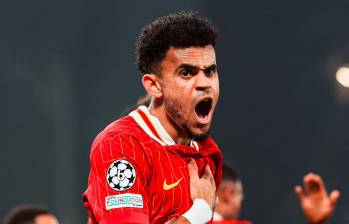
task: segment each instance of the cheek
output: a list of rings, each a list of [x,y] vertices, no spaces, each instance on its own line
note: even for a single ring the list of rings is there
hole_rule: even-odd
[[[164,103],[167,109],[171,114],[177,120],[187,121],[189,119],[189,115],[192,110],[192,99],[193,83],[187,80],[171,79],[173,80],[167,80],[162,87],[163,97]]]
[[[181,91],[180,91],[178,86],[170,86],[172,87],[167,86],[166,88],[163,88],[163,102],[167,112],[168,112],[171,117],[177,121],[176,123],[183,119],[183,115],[185,114],[185,105],[184,103],[185,101],[181,95]]]
[[[220,90],[219,91],[219,86],[216,86],[214,89],[213,93],[213,97],[214,105],[213,104],[214,108],[217,104],[219,100]]]
[[[184,83],[181,82],[177,80],[172,79],[170,80],[165,80],[163,85],[162,87],[162,91],[167,95],[171,95],[172,97],[176,96],[176,97],[180,96],[182,91],[185,86]]]
[[[183,109],[186,109],[187,105],[189,105],[191,104],[192,92],[192,86],[190,83],[186,83],[182,82],[178,81],[180,82],[174,82],[173,84],[167,91],[171,93],[172,98],[176,98],[176,101],[186,108]]]
[[[236,208],[240,207],[240,206],[242,202],[242,196],[239,194],[234,194],[234,196],[232,196],[232,202],[235,208],[236,206]]]
[[[215,85],[216,93],[218,99],[218,97],[220,92],[219,81],[218,76],[215,83]]]

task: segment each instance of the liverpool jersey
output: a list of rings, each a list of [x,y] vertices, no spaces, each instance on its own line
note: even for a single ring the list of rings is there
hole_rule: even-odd
[[[198,165],[200,177],[207,163],[214,175],[217,188],[221,181],[222,163],[222,154],[214,141],[209,137],[202,141],[191,141],[189,146],[176,144],[155,116],[151,115],[146,107],[141,106],[127,116],[112,123],[108,126],[97,136],[92,145],[90,155],[90,171],[87,190],[83,193],[83,202],[89,214],[89,224],[142,223],[164,223],[185,213],[193,205],[190,193],[190,182],[187,163],[190,159],[194,159]]]

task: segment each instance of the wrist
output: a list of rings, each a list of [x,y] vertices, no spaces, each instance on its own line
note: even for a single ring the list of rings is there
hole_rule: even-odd
[[[189,210],[182,215],[184,217],[191,223],[194,224],[203,224],[208,222],[212,219],[213,213],[211,208],[207,202],[203,199],[194,199],[193,204]]]

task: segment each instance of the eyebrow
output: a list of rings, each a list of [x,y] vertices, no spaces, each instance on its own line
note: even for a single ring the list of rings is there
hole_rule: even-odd
[[[183,68],[189,69],[200,70],[204,71],[208,69],[215,69],[216,71],[217,67],[217,64],[213,63],[215,64],[212,64],[206,67],[202,68],[202,69],[197,66],[189,64],[181,64],[176,70],[177,73],[178,71],[179,70]]]

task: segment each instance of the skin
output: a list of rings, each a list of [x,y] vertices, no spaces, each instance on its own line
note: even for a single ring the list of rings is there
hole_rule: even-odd
[[[240,181],[236,182],[234,182],[230,180],[226,180],[221,183],[221,184],[217,192],[217,195],[219,199],[219,203],[217,205],[215,209],[215,211],[224,217],[225,219],[236,220],[238,219],[241,207],[242,202],[244,197],[243,192],[242,186]]]
[[[145,74],[142,79],[143,85],[148,94],[152,96],[151,102],[149,108],[151,113],[157,117],[163,126],[172,138],[177,144],[188,145],[191,139],[196,136],[202,136],[206,135],[210,128],[214,109],[218,101],[219,93],[219,82],[217,70],[215,50],[211,44],[203,47],[176,48],[170,47],[160,65],[160,74]],[[205,200],[209,204],[213,210],[216,202],[214,178],[209,166],[205,167],[202,176],[198,176],[198,169],[194,160],[188,163],[188,170],[190,177],[190,190],[192,199],[200,198]],[[211,109],[206,117],[199,117],[195,111],[196,104],[205,99],[210,99],[212,103]],[[190,223],[184,217],[180,216],[170,222],[174,224],[181,223]]]
[[[201,198],[208,202],[208,203],[213,210],[216,204],[216,197],[215,193],[216,191],[216,187],[213,175],[209,167],[209,165],[206,165],[206,166],[203,173],[201,177],[198,176],[198,168],[196,162],[193,160],[191,160],[188,165],[188,169],[190,177],[190,188],[191,196],[192,200],[196,199]]]
[[[211,124],[214,109],[218,101],[219,93],[219,81],[216,66],[216,56],[213,46],[208,45],[204,47],[176,48],[171,47],[167,52],[166,56],[160,65],[161,74],[145,74],[142,79],[143,85],[146,90],[152,97],[151,103],[149,107],[152,114],[156,116],[169,134],[177,144],[182,144],[187,145],[193,136],[204,136],[209,131]],[[195,107],[199,102],[206,98],[212,99],[212,107],[207,117],[202,119],[195,113]]]
[[[211,206],[212,210],[213,211],[218,202],[218,199],[215,194],[216,188],[213,175],[208,165],[205,168],[203,173],[201,177],[199,176],[198,175],[198,169],[197,165],[194,160],[191,160],[188,164],[188,170],[190,177],[190,188],[191,196],[192,200],[199,198],[203,199]],[[185,217],[181,216],[171,221],[171,224],[188,224],[190,223]]]
[[[300,202],[301,207],[306,218],[309,224],[324,224],[332,215],[335,209],[336,204],[341,193],[337,190],[333,191],[328,195],[323,181],[321,177],[313,173],[310,173],[303,177],[304,189],[299,185],[295,187],[295,192]]]
[[[59,223],[55,216],[54,216],[50,214],[42,214],[44,215],[39,215],[35,217],[35,224],[59,224]]]

